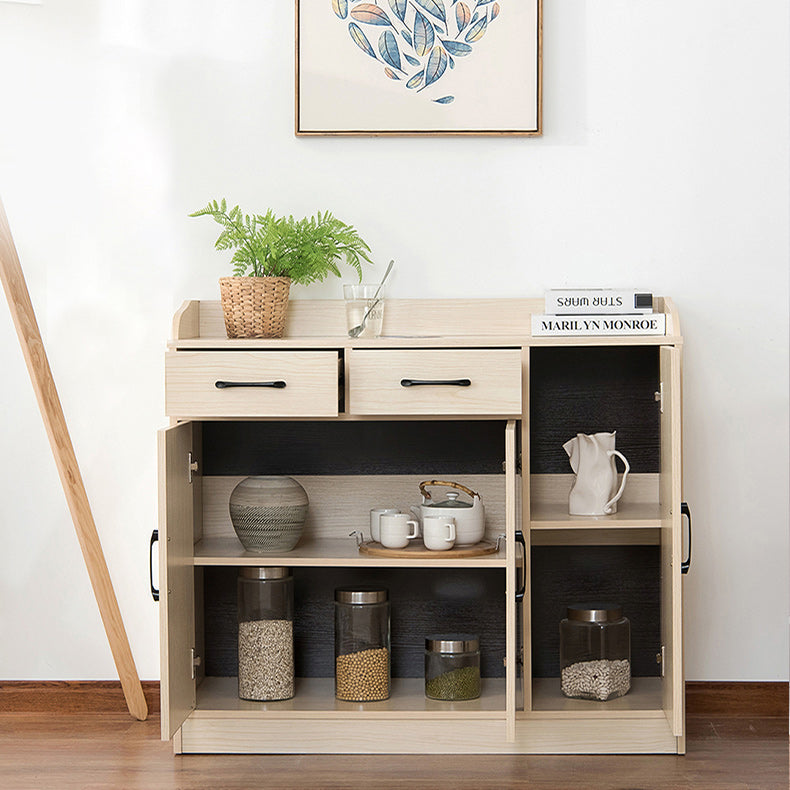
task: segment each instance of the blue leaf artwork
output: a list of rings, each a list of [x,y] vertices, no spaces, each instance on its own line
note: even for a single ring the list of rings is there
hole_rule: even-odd
[[[443,0],[413,0],[421,7],[430,14],[440,19],[441,21],[446,23],[446,17],[444,4]]]
[[[432,25],[425,16],[418,11],[415,15],[414,28],[414,35],[413,39],[415,52],[420,57],[427,55],[432,50],[434,39],[434,33]]]
[[[401,66],[400,51],[394,35],[390,29],[382,33],[379,39],[378,48],[383,60],[395,69],[402,70]]]
[[[407,0],[389,0],[389,4],[392,10],[401,21],[401,22],[405,22],[406,13],[407,9]]]
[[[381,9],[377,6],[369,3],[362,3],[351,9],[351,16],[356,20],[365,24],[380,26],[391,26],[392,24],[386,12]]]
[[[435,46],[428,59],[425,71],[425,83],[422,90],[439,79],[444,73],[447,67],[447,54],[441,46]]]
[[[447,84],[457,87],[466,66],[456,67],[455,57],[467,59],[473,56],[476,46],[497,46],[494,42],[478,44],[485,35],[490,25],[500,16],[505,0],[367,0],[326,0],[335,18],[345,21],[351,38],[357,47],[381,65],[388,81],[398,83],[413,94],[427,96],[430,102],[441,107],[455,102],[458,94],[437,94],[434,89],[450,70],[457,74]]]
[[[376,59],[376,54],[363,32],[353,21],[348,27],[350,35],[355,42],[361,49],[372,57]]]

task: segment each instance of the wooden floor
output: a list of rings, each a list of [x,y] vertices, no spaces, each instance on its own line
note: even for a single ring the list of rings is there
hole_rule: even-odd
[[[448,788],[452,790],[504,790],[508,788],[577,788],[624,789],[765,790],[788,789],[788,723],[786,717],[755,718],[726,716],[688,718],[687,756],[462,756],[235,756],[173,755],[169,744],[160,741],[158,715],[140,723],[121,713],[24,713],[0,713],[0,789],[5,790],[91,790],[101,788],[160,790],[222,789],[264,787],[279,790],[308,788],[312,790],[353,789]]]

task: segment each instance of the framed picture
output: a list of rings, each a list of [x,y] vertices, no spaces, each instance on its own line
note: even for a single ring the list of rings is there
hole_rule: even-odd
[[[542,0],[296,0],[296,135],[539,135],[541,131],[542,67]]]

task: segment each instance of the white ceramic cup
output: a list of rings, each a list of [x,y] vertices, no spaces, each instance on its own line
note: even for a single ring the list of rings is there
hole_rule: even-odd
[[[389,548],[403,548],[407,546],[410,540],[419,537],[419,523],[411,519],[407,513],[397,513],[393,514],[385,513],[380,516],[380,541],[383,546]]]
[[[427,549],[437,551],[448,550],[454,546],[456,538],[456,530],[454,518],[440,515],[428,515],[423,518],[422,530],[423,534],[423,541]]]
[[[380,517],[385,514],[396,514],[400,512],[397,508],[379,508],[370,510],[370,532],[372,541],[376,542],[380,542]]]

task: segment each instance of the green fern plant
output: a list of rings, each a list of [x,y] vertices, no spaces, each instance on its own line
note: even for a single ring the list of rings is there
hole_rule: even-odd
[[[353,227],[336,218],[328,211],[297,220],[292,217],[277,217],[271,209],[263,215],[244,214],[238,205],[229,209],[226,200],[210,202],[207,206],[189,215],[193,217],[210,216],[223,227],[214,247],[219,251],[233,250],[231,262],[235,276],[273,276],[290,277],[293,282],[304,285],[324,280],[330,274],[342,276],[336,262],[343,260],[354,269],[362,281],[362,262],[371,263],[370,248]]]

